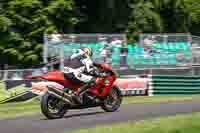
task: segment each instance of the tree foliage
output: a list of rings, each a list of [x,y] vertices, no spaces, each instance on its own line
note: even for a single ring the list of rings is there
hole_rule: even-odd
[[[8,64],[28,64],[32,65],[38,63],[42,61],[41,56],[42,52],[43,34],[46,32],[57,31],[63,33],[69,32],[73,32],[73,27],[78,23],[79,19],[79,15],[76,8],[73,0],[58,0],[54,1],[36,0],[8,0],[10,1],[5,1],[1,3],[2,11],[0,17],[0,46],[4,48],[2,52],[5,56]]]
[[[50,32],[56,31],[60,33],[128,33],[129,41],[135,41],[135,37],[141,32],[155,33],[178,32],[190,32],[198,35],[198,29],[200,26],[200,0],[1,0],[0,3],[0,58],[5,59],[7,63],[11,65],[22,64],[27,64],[31,65],[42,62],[43,33]]]

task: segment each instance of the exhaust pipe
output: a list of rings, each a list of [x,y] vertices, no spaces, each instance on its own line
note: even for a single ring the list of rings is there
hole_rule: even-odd
[[[63,91],[59,89],[54,86],[48,86],[48,93],[56,97],[61,100],[62,100],[68,104],[70,104],[71,106],[72,103],[70,99],[71,99],[71,96],[66,93]]]

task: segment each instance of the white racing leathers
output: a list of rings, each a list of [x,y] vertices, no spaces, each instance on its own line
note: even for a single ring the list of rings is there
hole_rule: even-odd
[[[93,69],[93,61],[89,58],[85,57],[84,56],[84,52],[81,50],[79,50],[79,53],[74,54],[71,56],[71,60],[79,60],[76,62],[81,62],[79,63],[75,63],[73,64],[77,66],[75,67],[74,68],[65,66],[64,68],[64,72],[65,74],[72,73],[73,73],[74,76],[79,80],[86,83],[91,81],[93,77],[93,76],[85,74],[85,72],[90,73],[92,70],[93,72],[94,67]],[[80,56],[84,57],[85,58],[79,58]]]

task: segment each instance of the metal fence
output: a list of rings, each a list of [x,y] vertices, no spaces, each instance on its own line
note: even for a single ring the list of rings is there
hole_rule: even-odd
[[[191,35],[192,34],[141,34],[140,37],[139,43],[135,45],[138,45],[146,50],[147,51],[140,55],[140,59],[145,59],[147,63],[140,63],[133,66],[137,70],[149,70],[148,73],[159,75],[169,74],[170,75],[187,75],[191,76],[200,74],[200,37]],[[147,62],[152,62],[150,63]]]
[[[56,59],[59,64],[60,69],[62,69],[64,65],[65,62],[67,62],[69,57],[74,51],[82,46],[84,46],[92,48],[93,54],[94,52],[93,60],[98,63],[107,63],[112,64],[113,61],[111,51],[114,49],[110,48],[113,46],[111,46],[113,42],[120,47],[124,47],[127,43],[125,34],[49,34],[44,36],[44,52],[43,56],[44,60],[45,63],[50,62],[55,62]],[[118,51],[119,59],[120,57],[119,52],[121,51]],[[117,41],[121,43],[116,44]]]
[[[94,54],[94,60],[98,63],[108,63],[112,65],[115,70],[118,70],[122,73],[126,71],[131,71],[134,73],[129,73],[132,74],[137,74],[137,72],[135,73],[132,70],[140,71],[144,73],[147,69],[149,73],[156,74],[164,73],[177,74],[194,75],[200,73],[199,69],[200,63],[200,37],[196,36],[192,36],[191,34],[187,34],[183,33],[184,34],[141,34],[140,38],[138,43],[131,44],[127,44],[126,37],[124,34],[70,34],[64,35],[56,34],[54,40],[51,39],[52,35],[45,35],[44,40],[45,40],[44,53],[44,61],[47,62],[51,61],[54,62],[59,60],[59,68],[63,67],[65,63],[69,64],[65,58],[72,54],[73,50],[81,46],[88,46],[93,48]],[[99,52],[101,48],[107,40],[107,43],[111,43],[116,37],[118,40],[122,40],[121,46],[119,47],[114,46],[111,53],[102,58],[99,56],[101,52]]]
[[[1,81],[10,80],[23,80],[28,78],[28,76],[31,76],[36,75],[34,76],[39,75],[46,73],[41,69],[17,69],[19,70],[15,69],[17,70],[0,70],[0,79]]]
[[[141,34],[140,36],[140,40],[138,45],[144,49],[144,53],[140,55],[140,59],[145,59],[152,63],[147,63],[143,65],[144,68],[161,69],[185,67],[191,66],[193,64],[192,45],[192,36],[189,34]],[[138,64],[138,68],[142,68],[142,63]]]
[[[52,62],[51,70],[55,68],[55,66],[60,69],[65,65],[63,64],[68,64],[67,58],[72,54],[73,50],[82,46],[88,46],[92,48],[94,53],[94,58],[96,62],[103,63],[110,63],[116,71],[117,70],[120,74],[130,75],[143,74],[145,73],[148,74],[165,74],[167,73],[173,75],[196,75],[200,74],[200,37],[187,34],[141,34],[140,39],[138,43],[131,44],[127,44],[126,35],[122,34],[71,34],[63,35],[57,34],[53,41],[50,35],[45,35],[44,38],[45,45],[44,46],[44,62],[47,63]],[[24,79],[26,75],[39,74],[43,73],[41,69],[31,69],[27,70],[10,70],[0,71],[0,80],[4,79]],[[116,38],[121,41],[120,46],[116,46],[112,47],[112,53],[107,55],[102,58],[99,58],[101,54],[101,49],[105,48],[105,42],[110,43],[114,40],[114,42]],[[145,38],[146,40],[147,43],[145,43]]]

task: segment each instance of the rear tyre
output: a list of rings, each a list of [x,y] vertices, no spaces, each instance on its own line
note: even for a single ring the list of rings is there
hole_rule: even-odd
[[[122,97],[121,92],[119,88],[115,86],[113,86],[110,91],[109,93],[104,100],[104,101],[101,107],[104,111],[109,112],[114,112],[118,110],[122,102]]]
[[[64,101],[62,101],[57,98],[53,96],[48,93],[46,93],[43,97],[42,95],[41,104],[41,110],[44,115],[49,119],[54,119],[63,118],[66,112],[67,111],[63,102]]]

